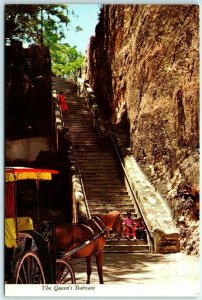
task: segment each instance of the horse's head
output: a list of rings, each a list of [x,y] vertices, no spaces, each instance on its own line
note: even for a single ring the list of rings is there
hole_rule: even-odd
[[[109,233],[111,230],[116,232],[115,233],[119,236],[119,239],[122,235],[123,231],[123,226],[122,221],[123,223],[121,216],[121,212],[119,211],[112,211],[106,214],[101,214],[97,215],[101,220],[106,228],[106,231]]]

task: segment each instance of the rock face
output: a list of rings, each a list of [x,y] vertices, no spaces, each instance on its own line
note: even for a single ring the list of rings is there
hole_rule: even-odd
[[[117,128],[126,128],[126,124],[130,124],[128,132],[131,150],[133,155],[150,180],[169,203],[181,235],[181,248],[188,253],[198,254],[199,248],[199,7],[195,5],[104,5],[101,9],[100,20],[96,28],[96,36],[91,38],[88,54],[89,69],[86,73],[97,98],[99,104],[108,120]]]

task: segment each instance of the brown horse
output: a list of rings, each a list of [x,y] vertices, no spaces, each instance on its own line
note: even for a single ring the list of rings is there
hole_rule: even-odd
[[[100,284],[103,284],[103,269],[102,271],[103,263],[103,251],[105,243],[106,235],[110,232],[108,231],[114,230],[118,235],[122,236],[122,220],[120,216],[121,213],[118,211],[112,211],[107,214],[99,215],[92,219],[88,221],[87,225],[82,224],[78,225],[66,224],[56,226],[56,245],[58,250],[66,252],[68,257],[70,251],[74,252],[74,249],[83,243],[88,241],[86,245],[76,252],[70,255],[74,258],[86,257],[87,267],[87,284],[91,283],[90,282],[90,278],[92,270],[91,267],[91,259],[93,255],[95,255]]]

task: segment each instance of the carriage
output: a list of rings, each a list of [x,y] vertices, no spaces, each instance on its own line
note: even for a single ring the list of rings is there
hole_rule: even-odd
[[[57,176],[58,171],[54,170],[37,169],[21,167],[6,167],[5,170],[5,282],[19,284],[36,284],[51,283],[64,284],[75,283],[75,276],[74,271],[68,259],[63,259],[61,253],[57,253],[55,246],[54,239],[53,229],[50,222],[40,220],[40,207],[39,190],[40,182],[48,181],[52,180],[52,176]],[[34,222],[30,215],[33,215],[33,206],[30,206],[29,197],[25,187],[29,188],[29,192],[31,187],[35,186],[35,192],[32,188],[32,193],[35,193],[34,201],[36,205],[35,211],[39,221]],[[18,204],[20,186],[23,182],[23,193],[26,193],[27,202],[23,206],[23,213],[20,214],[20,208]]]
[[[6,167],[5,170],[5,279],[6,283],[25,284],[41,284],[45,283],[68,284],[75,284],[75,274],[69,259],[74,256],[79,257],[86,257],[87,267],[87,283],[90,283],[91,267],[91,256],[95,255],[96,259],[100,283],[103,283],[102,265],[105,240],[105,233],[110,230],[115,230],[116,233],[120,235],[122,231],[122,221],[119,211],[113,211],[103,215],[96,216],[88,221],[88,224],[72,224],[64,223],[55,226],[52,220],[41,220],[40,211],[42,206],[43,211],[47,211],[47,207],[40,203],[43,197],[39,197],[39,187],[41,182],[52,180],[52,176],[56,176],[59,172],[55,170],[38,169],[21,167]],[[26,202],[20,203],[19,193],[20,187],[19,183],[27,183],[22,185],[21,190],[24,194],[26,186],[30,188],[30,182],[34,183],[35,189],[35,197],[31,197],[36,207],[36,210],[30,203],[29,195],[25,194]],[[57,239],[61,240],[58,243]]]

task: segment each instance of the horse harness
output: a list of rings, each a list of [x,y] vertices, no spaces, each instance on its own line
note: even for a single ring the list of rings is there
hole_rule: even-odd
[[[86,228],[93,234],[92,241],[94,240],[106,232],[107,228],[100,218],[98,216],[94,216],[93,218],[89,220],[87,224],[80,224],[80,226],[82,226]],[[92,222],[94,226],[93,226],[89,223]],[[95,229],[93,228],[91,227],[95,227]],[[97,231],[98,229],[98,233],[96,233]]]
[[[66,252],[63,256],[63,259],[69,259],[73,254],[82,249],[86,246],[92,242],[95,242],[95,240],[105,233],[107,229],[107,228],[103,223],[99,217],[96,216],[91,219],[96,226],[99,230],[100,231],[96,234],[95,234],[93,229],[88,225],[84,224],[81,224],[79,225],[89,229],[93,234],[92,238],[84,242],[78,246],[76,248]],[[102,224],[100,226],[98,223],[98,222]]]
[[[100,234],[101,234],[106,232],[107,228],[100,218],[101,217],[95,216],[92,218],[92,221],[98,229],[99,231],[100,229]]]
[[[92,242],[96,242],[94,241],[102,235],[106,237],[107,231],[107,225],[106,227],[99,216],[95,216],[89,221],[93,222],[94,225],[97,230],[95,230],[90,226],[89,222],[86,224],[79,224],[79,225],[84,227],[89,230],[92,235],[92,238],[84,242],[75,249],[69,251],[65,253],[63,257],[64,259],[68,258],[76,252]],[[37,231],[41,233],[44,238],[51,248],[54,247],[55,243],[56,236],[55,227],[52,223],[53,222],[48,222],[44,221],[44,222],[37,226]],[[72,236],[73,236],[74,229],[73,225]],[[115,225],[116,223],[119,220],[116,220]]]

